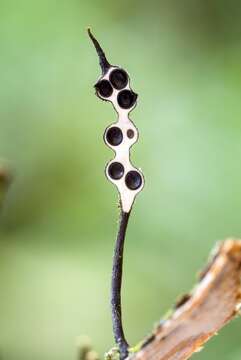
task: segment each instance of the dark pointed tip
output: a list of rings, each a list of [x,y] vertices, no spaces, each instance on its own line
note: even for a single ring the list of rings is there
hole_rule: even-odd
[[[111,66],[106,58],[105,54],[99,43],[92,33],[90,29],[90,28],[87,29],[88,33],[88,34],[94,45],[98,55],[99,59],[100,66],[102,70],[103,75],[108,71]]]

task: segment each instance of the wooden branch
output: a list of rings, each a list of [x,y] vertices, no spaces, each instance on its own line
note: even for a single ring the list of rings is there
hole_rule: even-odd
[[[236,316],[240,310],[241,298],[241,240],[229,239],[217,246],[207,266],[200,276],[198,284],[190,295],[185,295],[176,305],[174,312],[167,320],[163,322],[154,330],[152,335],[144,341],[140,350],[128,357],[132,360],[180,360],[189,359],[196,352],[200,351],[203,345],[225,325]]]
[[[10,184],[12,177],[10,173],[10,170],[8,169],[5,168],[7,167],[1,167],[0,165],[0,186],[3,188],[5,188]]]
[[[12,174],[11,174],[9,169],[5,166],[0,165],[0,205],[6,192],[12,180]]]

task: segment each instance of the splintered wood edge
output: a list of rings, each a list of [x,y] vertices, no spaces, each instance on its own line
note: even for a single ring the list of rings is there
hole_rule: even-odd
[[[205,343],[240,312],[241,298],[241,240],[227,239],[226,241],[219,243],[211,254],[210,260],[205,268],[200,274],[198,283],[192,292],[178,301],[172,314],[167,320],[161,322],[149,337],[145,339],[140,348],[128,358],[132,360],[180,360],[189,359],[196,352],[200,351]]]

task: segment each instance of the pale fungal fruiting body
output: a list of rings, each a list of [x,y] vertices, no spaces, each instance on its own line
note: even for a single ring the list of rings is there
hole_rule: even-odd
[[[137,101],[137,94],[133,92],[130,86],[130,79],[126,71],[119,67],[110,65],[105,58],[106,64],[101,66],[103,74],[95,85],[97,96],[103,100],[111,102],[118,115],[117,121],[108,127],[104,134],[104,138],[106,145],[110,147],[115,153],[115,158],[108,163],[106,167],[106,176],[118,189],[120,197],[122,210],[127,213],[130,211],[136,196],[142,189],[144,185],[144,178],[142,172],[133,166],[130,159],[130,148],[138,139],[138,130],[130,119],[128,114],[135,108]]]
[[[111,102],[118,115],[117,121],[111,125],[105,130],[104,137],[105,142],[115,153],[115,157],[107,165],[105,171],[107,178],[117,187],[120,197],[121,211],[119,229],[116,242],[113,260],[111,292],[111,302],[113,329],[115,340],[118,346],[121,360],[125,359],[128,355],[129,351],[129,346],[124,334],[122,323],[121,298],[121,289],[124,245],[125,236],[130,213],[136,196],[142,189],[144,185],[144,178],[142,172],[133,166],[130,159],[130,148],[138,139],[138,130],[130,119],[128,114],[135,108],[137,101],[137,94],[133,92],[130,86],[130,79],[126,71],[119,67],[110,65],[106,58],[104,53],[98,42],[88,29],[89,35],[96,49],[102,71],[102,75],[95,86],[97,96],[103,100]]]
[[[120,194],[121,206],[124,212],[129,212],[136,196],[142,189],[144,185],[144,179],[142,173],[131,164],[130,157],[130,148],[138,139],[138,130],[129,118],[130,111],[136,106],[137,96],[130,88],[130,82],[128,74],[122,69],[117,67],[111,66],[107,72],[102,76],[95,86],[98,95],[101,99],[110,101],[112,104],[118,115],[117,122],[106,129],[104,136],[105,144],[115,151],[115,158],[108,163],[106,167],[106,176],[117,188]]]

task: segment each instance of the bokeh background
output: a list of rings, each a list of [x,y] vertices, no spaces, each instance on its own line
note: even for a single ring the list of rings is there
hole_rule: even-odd
[[[1,76],[0,97],[0,163],[12,169],[14,179],[2,205],[0,226],[0,360],[66,360],[77,359],[77,340],[80,335],[89,335],[101,355],[113,345],[109,300],[109,291],[112,255],[118,218],[116,189],[104,178],[103,170],[106,163],[114,155],[103,143],[102,137],[105,127],[115,121],[116,115],[110,104],[99,101],[94,94],[93,85],[100,73],[95,52],[86,34],[86,27],[91,26],[113,64],[120,64],[130,72],[133,87],[139,94],[139,102],[131,117],[139,128],[140,140],[132,149],[132,160],[145,171],[146,188],[137,199],[131,219],[126,244],[123,296],[124,323],[128,339],[134,344],[150,332],[153,326],[170,307],[178,296],[191,288],[195,281],[197,270],[201,268],[215,242],[228,236],[241,236],[241,103],[241,3],[237,0],[107,1],[57,0],[1,0],[0,11]],[[236,360],[241,358],[241,320],[237,319],[226,328],[195,358],[209,360],[213,359]]]

